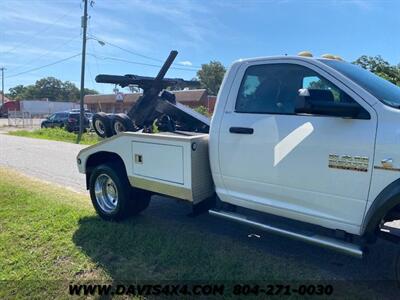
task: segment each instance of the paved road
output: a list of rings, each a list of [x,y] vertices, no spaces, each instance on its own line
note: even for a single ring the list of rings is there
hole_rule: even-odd
[[[79,173],[76,166],[76,156],[79,151],[85,147],[85,146],[68,143],[20,137],[15,137],[0,133],[0,166],[10,167],[31,176],[67,187],[76,191],[85,192],[85,176]]]
[[[287,259],[295,259],[306,265],[318,266],[320,275],[327,280],[339,280],[343,283],[348,281],[357,284],[354,280],[363,282],[371,280],[395,280],[395,270],[400,266],[395,264],[396,258],[400,256],[400,247],[384,241],[380,241],[371,248],[369,257],[365,260],[360,260],[310,245],[285,238],[259,232],[248,227],[215,218],[205,214],[195,218],[188,218],[186,214],[190,212],[190,207],[182,201],[177,201],[155,196],[145,214],[155,218],[161,218],[180,223],[184,226],[190,226],[201,232],[206,232],[219,235],[228,236],[240,243],[245,243],[250,247],[256,247],[283,261]],[[83,175],[78,173],[75,163],[77,152],[85,146],[66,143],[10,136],[0,133],[0,166],[10,167],[29,175],[70,188],[80,192],[85,192],[85,180]],[[384,294],[387,288],[385,282],[374,282],[368,283],[369,288],[377,289]],[[258,233],[262,238],[248,238],[249,233]],[[303,278],[302,271],[298,270],[298,279],[304,280],[313,278]],[[390,284],[390,290],[394,286]],[[400,264],[400,260],[396,261]]]

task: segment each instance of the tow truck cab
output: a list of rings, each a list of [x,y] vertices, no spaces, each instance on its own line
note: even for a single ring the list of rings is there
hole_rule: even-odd
[[[78,157],[78,165],[81,172],[87,174],[87,181],[96,208],[96,193],[102,193],[101,187],[96,188],[96,168],[109,162],[120,169],[119,175],[127,177],[123,184],[129,184],[138,190],[178,197],[198,203],[211,196],[210,184],[221,203],[267,213],[319,226],[372,240],[383,223],[400,217],[400,130],[398,124],[400,117],[400,88],[354,65],[335,59],[319,59],[297,56],[286,56],[240,60],[232,64],[225,76],[219,92],[215,111],[212,117],[209,135],[201,134],[202,146],[208,139],[208,154],[194,164],[187,158],[182,164],[177,164],[178,156],[165,161],[162,157],[172,155],[166,148],[155,148],[139,157],[131,141],[143,138],[143,133],[123,133],[92,147],[82,150]],[[194,201],[176,191],[180,184],[191,189],[194,184],[185,186],[184,175],[181,183],[168,178],[168,173],[177,174],[172,170],[178,165],[186,172],[191,172],[190,182],[196,177],[196,168],[208,163],[211,169],[201,168],[201,178],[208,178],[208,183],[200,185],[207,191],[202,198]],[[144,168],[137,165],[158,159],[164,161],[159,165],[166,177],[162,180],[135,171]],[[154,144],[167,138],[158,134],[151,134]],[[192,145],[190,138],[178,138],[184,148],[185,141]],[[287,235],[283,231],[264,226],[268,230]],[[234,216],[227,216],[231,219],[247,220]],[[303,235],[303,240],[313,241],[308,236]],[[165,186],[151,184],[162,182]]]
[[[244,60],[234,63],[228,72],[221,89],[211,125],[210,138],[210,161],[217,193],[222,201],[351,233],[359,235],[363,234],[371,217],[383,203],[372,205],[382,192],[400,177],[400,132],[397,125],[400,115],[400,111],[396,106],[400,106],[400,88],[358,67],[342,61],[299,57],[278,57]]]

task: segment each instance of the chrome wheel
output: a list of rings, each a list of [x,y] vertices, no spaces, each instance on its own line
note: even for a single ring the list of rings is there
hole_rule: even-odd
[[[96,178],[95,185],[95,195],[96,201],[102,210],[106,213],[112,213],[116,210],[118,203],[118,191],[116,186],[114,182],[111,177],[105,174],[101,174]]]
[[[105,133],[105,127],[102,121],[98,119],[96,119],[94,125],[94,126],[98,132],[99,134],[104,135]]]
[[[123,132],[127,131],[126,130],[126,129],[123,123],[119,121],[115,121],[114,124],[114,130],[116,133],[117,134]]]

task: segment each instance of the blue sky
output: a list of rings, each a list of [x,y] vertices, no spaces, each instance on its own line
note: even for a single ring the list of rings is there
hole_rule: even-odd
[[[350,62],[361,55],[381,55],[391,63],[400,63],[400,1],[394,0],[367,1],[361,0],[283,0],[279,1],[255,0],[242,1],[178,0],[151,1],[137,0],[95,0],[94,6],[89,8],[90,18],[88,36],[102,40],[106,43],[103,47],[93,39],[88,39],[86,86],[105,93],[112,91],[113,86],[97,84],[93,80],[97,73],[155,75],[159,68],[142,64],[160,65],[172,48],[179,51],[174,70],[169,71],[168,76],[189,79],[195,77],[197,67],[211,60],[218,60],[227,66],[233,61],[240,58],[288,54],[295,54],[302,50],[309,50],[318,56],[325,53],[338,54]],[[31,84],[44,76],[52,76],[78,84],[80,79],[80,56],[75,57],[57,64],[34,71],[30,70],[79,54],[81,50],[81,36],[80,19],[84,9],[80,0],[0,0],[0,66],[6,66],[5,89],[21,84]]]

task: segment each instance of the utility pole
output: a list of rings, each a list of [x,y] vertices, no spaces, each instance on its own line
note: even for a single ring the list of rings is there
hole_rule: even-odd
[[[85,77],[85,65],[86,51],[87,29],[87,24],[88,16],[87,12],[88,6],[88,0],[83,0],[84,2],[84,14],[82,18],[83,37],[82,42],[82,52],[81,73],[80,95],[80,114],[79,133],[77,139],[77,143],[80,143],[81,138],[83,133],[84,113],[84,93],[85,83],[84,85]]]
[[[0,69],[2,73],[2,104],[4,104],[4,70],[6,70],[6,68],[2,67]]]

